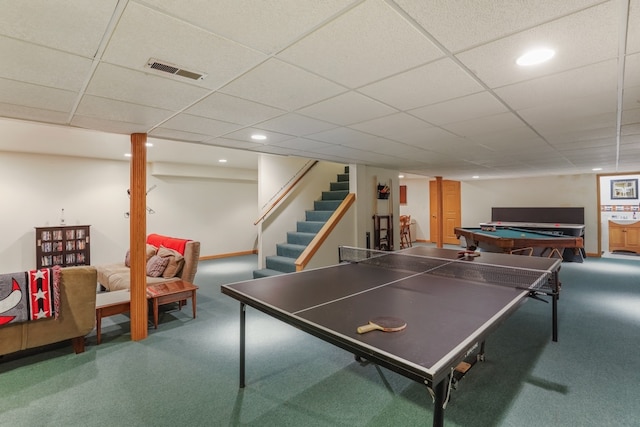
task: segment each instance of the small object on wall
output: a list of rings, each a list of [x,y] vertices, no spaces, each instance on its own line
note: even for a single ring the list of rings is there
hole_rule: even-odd
[[[638,179],[621,179],[619,180],[611,180],[611,199],[638,199]]]
[[[377,188],[378,192],[378,199],[388,199],[390,194],[390,189],[388,185],[378,184]]]
[[[64,212],[64,208],[61,209],[60,225],[64,226],[65,225]]]
[[[155,212],[153,209],[147,206],[146,205],[146,210],[148,214],[154,214]],[[145,194],[145,197],[150,192],[158,186],[156,185],[154,185],[148,189]],[[128,211],[124,213],[124,217],[128,219],[130,216],[130,212]],[[130,199],[131,194],[130,189],[127,189],[127,193]]]

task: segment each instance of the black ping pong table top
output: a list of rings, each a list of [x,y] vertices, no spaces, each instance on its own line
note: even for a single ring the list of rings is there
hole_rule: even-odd
[[[486,336],[529,298],[530,290],[479,282],[471,278],[427,276],[399,268],[383,268],[365,263],[344,263],[339,265],[225,285],[221,287],[222,293],[241,301],[241,387],[244,387],[244,304],[248,305],[361,357],[385,367],[428,386],[436,395],[434,425],[442,425],[444,415],[438,406],[443,404],[446,385],[456,366],[479,349]],[[546,258],[487,253],[471,260],[458,260],[458,251],[454,250],[418,246],[394,253],[410,256],[443,258],[455,262],[469,262],[537,270],[549,272],[556,282],[561,261]],[[403,331],[389,333],[377,331],[359,335],[355,329],[377,316],[390,316],[403,319],[408,325]],[[557,285],[550,294],[553,299],[554,341],[556,338],[556,319]]]

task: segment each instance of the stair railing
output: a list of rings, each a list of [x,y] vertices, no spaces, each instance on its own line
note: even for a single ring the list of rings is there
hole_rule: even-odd
[[[296,271],[302,271],[310,261],[315,253],[319,250],[322,244],[327,238],[343,217],[351,206],[355,201],[356,197],[354,193],[349,193],[312,240],[296,260],[295,263],[296,267]]]
[[[290,178],[288,182],[283,185],[280,190],[273,195],[267,204],[272,203],[254,223],[254,226],[265,220],[270,214],[280,203],[296,186],[318,162],[317,160],[310,160],[299,170]],[[288,185],[285,189],[284,187]]]

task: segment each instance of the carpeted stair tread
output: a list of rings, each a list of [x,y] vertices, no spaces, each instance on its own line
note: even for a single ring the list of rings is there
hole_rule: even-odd
[[[301,232],[318,233],[322,228],[327,221],[298,221],[296,225],[296,231]]]
[[[296,244],[288,243],[277,243],[276,246],[277,255],[287,257],[293,258],[297,259],[302,253],[306,249],[307,245]]]
[[[342,202],[342,200],[318,200],[314,201],[314,210],[321,211],[334,211],[339,207]]]
[[[316,233],[300,232],[295,232],[291,231],[287,233],[287,238],[286,243],[306,246],[311,242],[316,235]]]
[[[256,270],[253,270],[253,278],[255,279],[259,278],[275,276],[285,274],[287,274],[283,272],[266,268],[262,269]]]
[[[266,268],[284,272],[296,272],[296,267],[295,263],[296,259],[282,256],[274,255],[276,256],[266,256]]]
[[[348,190],[335,190],[333,191],[323,191],[322,194],[322,200],[338,200],[342,201],[346,198],[348,194]]]
[[[321,221],[325,222],[330,218],[333,213],[333,211],[329,210],[330,211],[314,210],[309,210],[305,211],[305,219],[308,221]]]
[[[340,182],[331,182],[330,185],[330,191],[344,191],[344,190],[348,191],[349,189],[349,181],[342,181]]]

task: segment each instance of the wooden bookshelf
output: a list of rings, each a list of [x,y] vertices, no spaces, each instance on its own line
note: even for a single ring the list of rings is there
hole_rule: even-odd
[[[76,226],[68,226],[36,227],[36,261],[37,269],[54,267],[56,265],[63,267],[83,265],[90,265],[90,225],[78,225]]]

